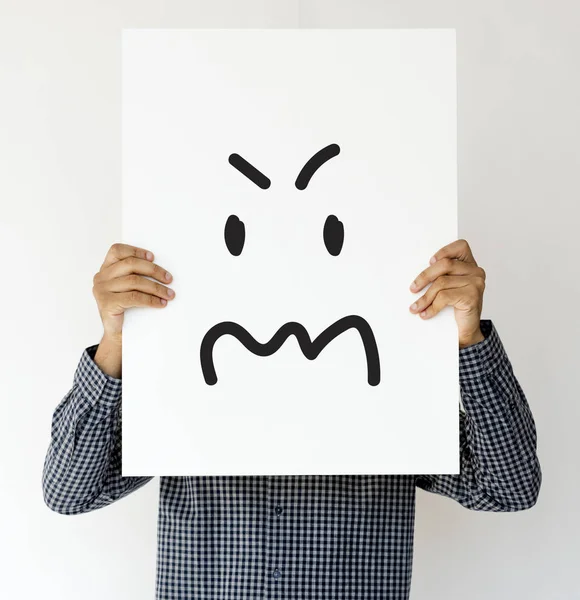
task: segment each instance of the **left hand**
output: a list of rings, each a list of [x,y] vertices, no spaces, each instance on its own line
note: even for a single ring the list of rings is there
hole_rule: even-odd
[[[459,334],[459,347],[463,348],[478,343],[484,339],[480,326],[486,275],[484,270],[478,266],[467,241],[457,240],[439,250],[430,260],[430,266],[419,274],[409,288],[416,294],[431,283],[429,288],[410,308],[411,313],[419,314],[423,319],[431,318],[447,306],[453,306]]]

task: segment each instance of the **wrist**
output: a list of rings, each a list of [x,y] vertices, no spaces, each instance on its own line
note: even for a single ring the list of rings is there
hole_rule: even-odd
[[[481,342],[486,338],[482,332],[480,327],[478,326],[476,330],[467,334],[461,335],[459,337],[459,348],[463,349]]]
[[[122,372],[122,340],[121,335],[114,335],[109,333],[105,333],[100,342],[94,357],[94,361],[101,371],[107,375],[116,379],[120,379]]]
[[[122,347],[122,331],[107,331],[105,330],[102,337],[100,344],[112,347]]]

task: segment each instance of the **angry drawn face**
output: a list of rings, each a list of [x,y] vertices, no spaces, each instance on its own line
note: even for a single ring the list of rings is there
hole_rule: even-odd
[[[288,322],[282,325],[266,343],[260,343],[243,327],[237,323],[229,321],[220,322],[209,329],[203,338],[200,350],[200,360],[204,379],[207,385],[215,385],[218,381],[213,358],[214,347],[219,338],[225,335],[231,335],[243,344],[245,348],[255,355],[263,357],[270,356],[279,350],[291,334],[295,336],[302,352],[307,359],[314,360],[330,342],[347,330],[354,329],[359,331],[366,357],[368,385],[375,386],[380,383],[380,359],[374,334],[369,324],[363,317],[356,315],[348,315],[331,324],[313,340],[304,326],[296,322]],[[306,189],[313,175],[323,164],[340,153],[338,144],[330,144],[313,155],[302,168],[295,181],[295,185],[298,190]],[[246,236],[245,223],[232,213],[227,219],[224,231],[225,244],[230,254],[235,257],[240,256],[244,247]],[[343,248],[345,233],[343,223],[334,215],[329,215],[324,224],[322,238],[328,253],[335,257],[339,256]],[[229,163],[258,187],[265,190],[271,186],[270,179],[240,155],[234,153],[229,156]]]

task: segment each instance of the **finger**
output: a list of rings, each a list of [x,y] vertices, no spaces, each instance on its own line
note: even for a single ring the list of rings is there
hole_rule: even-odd
[[[162,308],[167,305],[167,300],[156,296],[133,290],[131,291],[120,293],[113,293],[110,301],[115,306],[122,310],[135,307],[143,307]]]
[[[166,284],[173,280],[170,273],[158,265],[149,261],[135,257],[129,257],[115,263],[110,266],[103,271],[101,277],[104,281],[119,277],[123,277],[131,274],[135,274],[150,277]]]
[[[459,260],[459,261],[470,262],[477,264],[470,247],[467,241],[463,239],[459,239],[445,246],[436,252],[434,256],[429,260],[430,264],[434,264],[441,259],[449,258]]]
[[[484,271],[472,263],[461,261],[457,259],[443,258],[421,272],[414,280],[410,287],[413,292],[418,292],[428,284],[431,283],[439,277],[446,275],[478,275]]]
[[[438,314],[441,310],[447,306],[451,306],[461,310],[471,310],[477,306],[479,295],[474,285],[470,285],[462,288],[445,289],[438,292],[430,306],[421,312],[420,315],[423,319],[428,319]]]
[[[135,274],[131,274],[126,276],[115,278],[106,283],[108,291],[117,293],[135,290],[141,292],[170,300],[174,298],[175,294],[174,290],[152,280]]]
[[[421,312],[431,305],[437,294],[444,289],[450,289],[461,288],[467,286],[471,283],[471,278],[464,276],[441,276],[435,280],[422,297],[415,301],[410,307],[410,311],[414,313],[419,313]]]
[[[116,243],[111,246],[108,252],[103,263],[102,268],[105,268],[117,262],[130,257],[134,257],[146,260],[152,261],[154,257],[153,253],[147,250],[138,247],[120,243]]]

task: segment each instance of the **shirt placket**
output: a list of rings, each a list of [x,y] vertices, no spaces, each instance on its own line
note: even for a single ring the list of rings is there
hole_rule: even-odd
[[[267,490],[266,497],[266,542],[264,599],[269,600],[273,598],[282,598],[282,590],[285,586],[283,580],[285,576],[284,551],[282,540],[282,531],[284,515],[284,510],[282,493],[283,489],[282,482],[283,478],[279,476],[267,476],[266,481]]]

